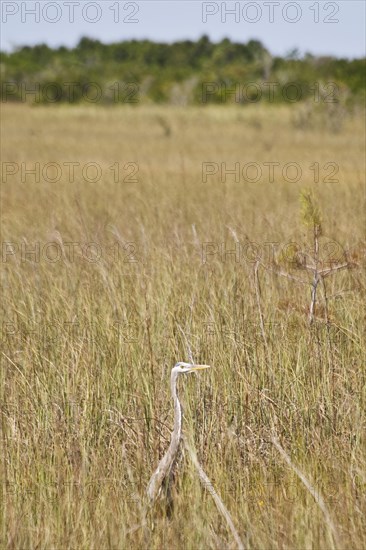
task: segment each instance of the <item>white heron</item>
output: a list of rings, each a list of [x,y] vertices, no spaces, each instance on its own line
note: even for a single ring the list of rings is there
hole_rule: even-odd
[[[149,481],[147,489],[148,499],[152,505],[160,494],[163,486],[168,482],[172,473],[177,460],[181,441],[182,427],[182,410],[180,402],[178,398],[177,389],[177,380],[179,375],[193,372],[204,369],[210,368],[210,365],[198,364],[193,364],[182,362],[177,362],[171,371],[171,392],[174,405],[174,427],[171,436],[171,441],[168,449]]]

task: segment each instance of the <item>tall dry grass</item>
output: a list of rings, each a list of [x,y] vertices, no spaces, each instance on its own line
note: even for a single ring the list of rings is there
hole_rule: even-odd
[[[9,548],[223,548],[232,546],[232,539],[209,494],[204,492],[188,459],[182,462],[175,491],[175,508],[169,520],[161,509],[150,525],[140,528],[143,493],[150,475],[169,443],[172,415],[168,380],[171,366],[178,360],[187,360],[186,336],[197,361],[214,365],[211,371],[179,381],[185,416],[185,434],[229,511],[245,545],[249,548],[361,548],[366,547],[365,372],[363,128],[361,119],[348,118],[337,135],[325,128],[305,129],[293,126],[293,111],[287,108],[212,108],[202,109],[136,108],[33,108],[3,106],[3,162],[17,163],[19,172],[2,183],[2,328],[1,407],[2,546]],[[310,277],[293,258],[312,250],[312,233],[301,221],[299,194],[305,188],[313,188],[322,213],[323,234],[320,239],[320,253],[324,267],[347,257],[355,265],[326,278],[327,304],[320,288],[313,326],[309,327]],[[202,183],[202,162],[225,163],[298,162],[304,172],[299,182],[290,184],[279,174],[273,183],[220,181],[219,173]],[[75,181],[70,183],[65,169],[59,182],[34,182],[31,176],[21,183],[21,162],[29,169],[33,163],[97,162],[103,171],[100,182],[86,182],[75,168]],[[272,443],[275,436],[291,462],[321,495],[340,539],[336,543],[317,501]],[[315,183],[310,164],[337,163],[339,183]],[[138,164],[137,182],[115,182],[109,167],[118,161],[122,167],[129,162]],[[260,263],[256,264],[253,243],[257,245]],[[280,269],[294,278],[279,276]],[[223,253],[236,249],[238,256]]]

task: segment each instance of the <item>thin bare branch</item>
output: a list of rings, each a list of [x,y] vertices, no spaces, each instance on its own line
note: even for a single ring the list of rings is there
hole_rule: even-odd
[[[292,462],[290,458],[286,452],[282,447],[278,441],[276,437],[272,437],[272,442],[281,455],[284,460],[288,465],[296,474],[302,482],[306,488],[312,496],[319,507],[323,513],[325,520],[330,531],[332,536],[334,548],[339,548],[339,541],[338,537],[337,530],[327,507],[323,498],[320,494],[318,490],[313,487],[307,478]]]
[[[219,511],[226,521],[231,532],[237,544],[239,550],[244,550],[244,545],[236,529],[229,512],[225,506],[222,500],[214,488],[210,480],[200,464],[194,451],[188,444],[186,440],[184,440],[185,448],[186,448],[195,467],[200,480],[202,484],[208,491],[212,496]]]
[[[188,358],[190,362],[190,363],[194,364],[193,354],[187,337],[181,326],[178,323],[177,325],[178,327],[181,332],[186,343]]]
[[[263,314],[261,306],[261,296],[259,276],[258,277],[259,262],[257,261],[254,267],[254,275],[255,287],[256,297],[259,315],[261,333],[265,347],[268,348],[267,338],[266,337],[264,325],[264,321]]]
[[[351,268],[355,267],[355,264],[352,264],[348,262],[341,264],[325,269],[319,271],[318,273],[324,278],[331,274],[344,269]]]
[[[267,266],[261,262],[261,265],[266,269],[280,276],[285,277],[289,279],[305,285],[309,285],[309,281],[304,280],[294,276],[286,272],[281,269],[277,269],[271,268]]]

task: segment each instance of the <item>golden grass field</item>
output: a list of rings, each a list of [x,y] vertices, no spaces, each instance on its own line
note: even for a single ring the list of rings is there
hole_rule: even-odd
[[[170,368],[178,361],[188,361],[187,340],[197,362],[212,364],[212,369],[181,378],[178,387],[185,414],[184,432],[229,511],[246,549],[364,549],[366,545],[366,413],[364,233],[364,126],[361,114],[348,115],[338,129],[320,119],[310,126],[293,123],[301,106],[186,108],[153,107],[31,107],[2,105],[2,277],[1,458],[2,504],[1,547],[19,549],[210,549],[236,548],[233,539],[208,492],[202,487],[187,456],[180,466],[174,492],[174,512],[169,518],[160,504],[144,525],[142,519],[145,489],[152,472],[168,446],[173,421],[169,382]],[[311,189],[322,213],[321,268],[326,269],[349,260],[352,266],[332,273],[319,285],[314,324],[309,325],[310,274],[294,262],[294,251],[310,251],[313,245],[312,229],[303,223],[299,196],[304,189]],[[263,172],[262,182],[235,181],[233,174],[221,182],[220,163],[258,164]],[[288,162],[301,167],[300,181],[288,182],[281,171]],[[298,468],[325,503],[329,517],[293,469]],[[273,183],[264,175],[267,163],[278,163]],[[202,162],[218,171],[203,182]],[[275,436],[293,464],[289,465],[272,442]],[[23,171],[39,163],[40,179]],[[339,169],[334,182],[325,181],[336,164]],[[305,284],[278,274],[279,270],[303,280]],[[314,182],[314,163],[319,163],[319,182]],[[67,167],[76,162],[73,182]],[[85,181],[90,180],[99,169],[99,181]]]

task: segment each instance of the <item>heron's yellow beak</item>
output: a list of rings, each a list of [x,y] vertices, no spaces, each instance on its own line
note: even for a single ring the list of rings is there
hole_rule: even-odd
[[[193,365],[191,368],[191,370],[201,370],[209,368],[211,368],[211,366],[209,365],[199,364],[197,365]]]

